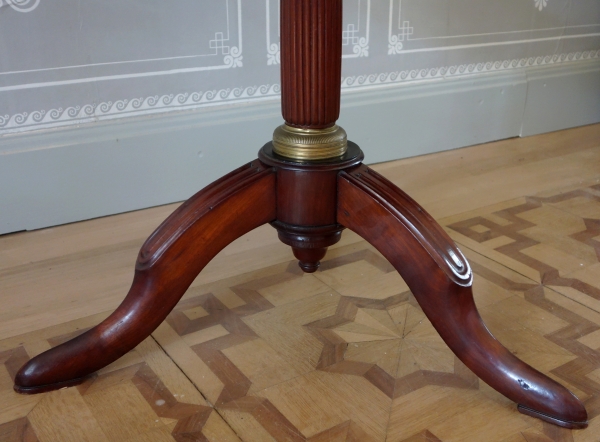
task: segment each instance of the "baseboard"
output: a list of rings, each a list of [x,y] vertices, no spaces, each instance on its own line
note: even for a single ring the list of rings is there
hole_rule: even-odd
[[[36,229],[184,200],[215,179],[236,167],[255,158],[258,150],[271,136],[273,129],[281,122],[279,101],[263,101],[232,106],[215,107],[193,111],[102,122],[58,129],[5,135],[0,140],[0,233]],[[494,73],[353,90],[343,95],[341,124],[365,152],[367,164],[446,150],[511,137],[551,131],[600,121],[599,79],[600,61],[592,60],[544,67],[517,69]]]
[[[600,60],[596,59],[589,61],[557,65],[551,69],[540,67],[533,67],[527,70],[528,89],[521,136],[528,136],[600,122]]]

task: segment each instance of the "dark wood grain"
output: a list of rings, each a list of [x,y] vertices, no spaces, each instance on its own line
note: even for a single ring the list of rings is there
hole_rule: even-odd
[[[299,266],[304,272],[313,273],[319,268],[321,259],[325,256],[327,248],[340,240],[343,227],[336,223],[337,189],[337,175],[340,170],[360,164],[364,155],[356,144],[350,143],[347,152],[338,158],[311,162],[297,162],[274,154],[272,143],[267,143],[259,153],[260,161],[277,169],[277,220],[270,224],[277,229],[279,238],[285,244],[291,246],[295,257],[299,260]]]
[[[277,217],[278,221],[289,224],[305,226],[320,226],[334,224],[336,219],[337,179],[337,171],[309,171],[287,170],[280,168],[277,174]]]
[[[342,39],[342,0],[281,0],[281,58],[282,114],[287,124],[294,127],[317,129],[332,126],[339,117],[340,103]]]
[[[519,405],[519,410],[554,424],[569,428],[586,428],[588,415],[583,405],[569,390],[518,359],[490,334],[479,314],[473,300],[471,284],[472,274],[466,259],[439,225],[414,201],[390,182],[365,166],[361,165],[349,171],[341,172],[339,176],[338,223],[356,232],[377,248],[401,274],[434,327],[459,359],[486,383]]]
[[[256,161],[233,172],[199,192],[179,208],[154,232],[141,249],[132,286],[123,303],[102,323],[81,335],[34,358],[22,367],[15,377],[15,390],[22,393],[37,393],[80,383],[90,374],[114,361],[132,349],[152,332],[165,318],[174,307],[201,270],[216,254],[232,241],[249,231],[276,218],[275,171]]]
[[[321,259],[325,256],[328,246],[332,245],[339,241],[343,228],[335,224],[337,199],[337,170],[318,171],[312,170],[291,170],[284,168],[279,168],[277,172],[277,222],[272,224],[278,231],[280,240],[286,244],[291,246],[295,257],[299,260],[299,265],[302,270],[308,273],[313,273],[318,269]]]

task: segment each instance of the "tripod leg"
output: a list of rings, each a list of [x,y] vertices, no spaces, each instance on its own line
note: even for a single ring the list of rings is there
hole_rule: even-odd
[[[165,220],[143,245],[138,256],[134,279],[128,295],[116,311],[100,324],[76,338],[36,356],[21,368],[15,379],[15,391],[22,393],[37,393],[79,384],[87,376],[121,357],[153,332],[174,307],[198,274],[215,255],[232,241],[260,225],[274,220],[276,215],[275,172],[258,161],[254,161],[230,173],[199,192],[187,201]]]
[[[587,424],[587,413],[583,405],[569,390],[518,359],[490,334],[477,311],[472,295],[472,274],[468,263],[456,246],[443,230],[419,205],[393,184],[362,164],[354,169],[340,173],[338,180],[338,222],[359,234],[377,248],[391,263],[403,277],[430,321],[453,352],[480,378],[502,394],[519,404],[519,411],[557,425],[569,428],[585,428]]]

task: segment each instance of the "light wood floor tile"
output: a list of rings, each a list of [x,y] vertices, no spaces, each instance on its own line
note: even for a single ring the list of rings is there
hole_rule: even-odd
[[[592,349],[596,350],[600,349],[600,330],[596,331],[588,334],[579,339],[577,340]]]
[[[454,418],[469,408],[478,406],[477,402],[478,396],[477,392],[469,390],[457,394],[452,388],[435,386],[426,386],[394,400],[392,408],[388,431],[388,441],[403,441],[414,435],[427,430],[434,425],[438,425]],[[431,431],[435,436],[440,437],[435,432]]]
[[[527,430],[530,426],[526,420],[516,415],[509,418],[501,419],[495,419],[494,416],[503,415],[506,409],[503,406],[492,401],[483,400],[477,406],[469,407],[465,411],[460,413],[451,419],[444,422],[436,423],[431,426],[430,430],[445,442],[477,442],[488,439],[490,434],[500,440],[511,435]]]
[[[28,420],[40,441],[45,442],[61,441],[70,442],[88,441],[92,442],[109,440],[102,430],[101,426],[88,406],[76,389],[66,389],[47,394],[27,416]]]
[[[214,373],[166,322],[158,327],[152,335],[165,351],[177,364],[177,365],[187,376],[202,393],[207,400],[214,404],[223,389],[224,385]]]
[[[16,420],[26,415],[40,402],[41,398],[37,397],[19,397],[15,394],[13,394],[12,388],[0,391],[2,408],[0,412],[0,425]]]
[[[87,406],[110,441],[117,441],[131,439],[137,436],[160,428],[164,425],[157,417],[153,410],[137,389],[132,383],[122,383],[89,394],[86,392],[84,399]]]
[[[596,442],[600,433],[600,419],[596,419],[591,421],[589,426],[587,429],[580,431],[573,431],[573,442]]]
[[[256,339],[223,350],[223,354],[247,377],[252,384],[247,394],[252,394],[270,386],[275,385],[301,375],[301,372],[295,369],[293,365],[288,362],[266,343],[262,340]]]
[[[408,290],[407,286],[398,274],[394,272],[385,273],[369,263],[358,262],[334,269],[321,272],[315,276],[343,296],[377,299],[381,300]]]
[[[365,442],[369,440],[384,440],[388,418],[390,401],[385,395],[366,380],[342,374],[329,374],[316,371],[307,375],[262,391],[257,394],[268,399],[303,435],[310,437],[351,420],[364,432],[366,437]]]
[[[222,418],[215,410],[210,415],[202,430],[202,432],[209,442],[239,442],[240,439],[233,430]]]
[[[295,435],[299,437],[301,436],[296,432],[282,432],[281,437],[275,438],[252,413],[255,407],[248,410],[249,411],[235,409],[235,410],[224,409],[220,411],[228,423],[238,435],[242,435],[243,440],[249,442],[253,440],[269,442],[278,442],[278,440],[286,440],[286,436],[291,435],[292,439]],[[268,419],[271,417],[265,414],[265,418]],[[276,433],[276,437],[281,434]],[[290,437],[287,437],[288,441]]]

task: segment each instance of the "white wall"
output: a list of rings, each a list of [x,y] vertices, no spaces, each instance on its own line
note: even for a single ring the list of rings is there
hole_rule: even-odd
[[[0,233],[44,227],[181,200],[242,162],[251,160],[281,121],[279,109],[278,2],[274,0],[180,0],[171,3],[154,0],[64,0],[55,3],[48,0],[0,1]],[[600,1],[588,0],[345,0],[345,16],[342,125],[367,153],[367,162],[379,162],[514,136],[535,134],[600,121]]]

